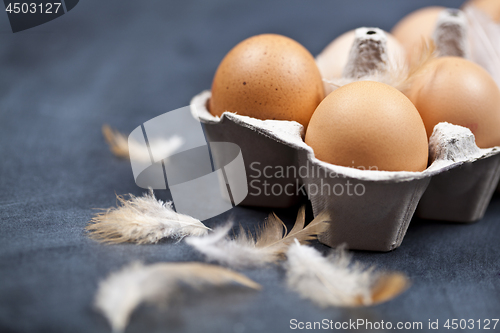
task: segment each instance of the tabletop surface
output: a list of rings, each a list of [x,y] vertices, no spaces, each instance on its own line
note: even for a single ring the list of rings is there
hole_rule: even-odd
[[[102,245],[88,238],[84,228],[97,209],[115,206],[115,193],[140,195],[144,190],[135,185],[129,162],[113,157],[103,139],[100,127],[106,123],[126,133],[159,114],[188,105],[191,97],[210,86],[217,65],[230,48],[247,37],[261,33],[279,33],[295,39],[316,55],[340,33],[362,26],[376,26],[388,31],[404,15],[420,7],[437,4],[449,7],[460,7],[461,0],[377,1],[313,1],[295,0],[234,2],[230,1],[81,1],[72,11],[49,23],[15,34],[10,29],[6,14],[0,17],[0,332],[110,332],[109,323],[91,307],[98,282],[110,273],[133,261],[149,263],[162,262],[203,261],[203,257],[185,244],[165,241],[155,245]],[[354,259],[385,269],[402,271],[410,277],[412,284],[409,290],[394,300],[377,306],[353,309],[339,308],[320,309],[287,289],[284,283],[284,270],[279,266],[241,271],[264,287],[262,292],[211,295],[161,311],[149,306],[141,306],[133,313],[127,332],[282,332],[290,330],[290,320],[307,321],[363,319],[375,321],[423,322],[452,319],[498,319],[500,311],[500,195],[495,194],[483,219],[477,223],[465,225],[413,219],[401,247],[389,253],[353,251]],[[221,224],[230,216],[249,229],[261,223],[271,210],[238,207],[206,222],[210,226]],[[288,224],[293,220],[297,207],[276,211]],[[168,191],[158,191],[159,198],[169,199]],[[330,249],[314,242],[316,248],[326,253]]]

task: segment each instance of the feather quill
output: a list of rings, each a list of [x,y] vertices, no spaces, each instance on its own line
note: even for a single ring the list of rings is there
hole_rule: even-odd
[[[319,234],[325,231],[328,226],[329,216],[325,213],[319,214],[314,220],[305,227],[305,207],[300,207],[296,221],[292,229],[288,233],[285,225],[274,213],[269,216],[262,229],[258,230],[255,238],[241,227],[238,236],[232,239],[227,234],[231,230],[232,224],[228,224],[222,227],[218,228],[212,233],[204,237],[190,237],[186,238],[186,242],[205,255],[209,261],[215,261],[235,268],[252,267],[262,266],[269,263],[274,263],[283,258],[289,245],[293,243],[295,239],[303,243],[315,238]]]
[[[353,263],[351,258],[346,251],[341,248],[334,251],[327,257],[322,256],[320,252],[309,246],[300,245],[297,241],[295,245],[291,245],[287,253],[288,260],[285,264],[287,285],[294,291],[321,307],[336,306],[352,307],[373,304],[386,301],[393,298],[405,290],[408,286],[408,280],[402,273],[375,273],[373,267],[367,267],[357,262]]]
[[[105,139],[109,146],[112,153],[117,157],[127,159],[132,155],[136,161],[150,162],[151,158],[148,150],[145,150],[144,147],[132,138],[128,138],[120,132],[111,128],[108,124],[102,125],[102,132]],[[180,136],[173,136],[167,139],[158,139],[149,141],[149,145],[152,151],[158,152],[158,155],[167,157],[173,154],[185,142]],[[134,152],[131,155],[130,152]]]
[[[95,306],[108,320],[114,332],[123,332],[127,325],[131,314],[137,306],[143,303],[158,305],[168,305],[169,301],[176,292],[182,291],[182,287],[187,286],[200,290],[209,287],[219,287],[236,283],[252,289],[259,290],[261,286],[243,275],[222,267],[197,263],[160,263],[147,266],[140,263],[133,263],[116,272],[111,274],[104,280],[100,282],[95,298]]]
[[[156,199],[152,190],[141,197],[136,197],[130,194],[128,200],[122,196],[117,195],[118,204],[116,208],[110,208],[103,212],[96,214],[92,219],[86,228],[90,233],[91,238],[107,243],[118,243],[131,242],[139,244],[153,244],[164,238],[182,239],[186,236],[204,236],[210,229],[200,221],[189,216],[177,213],[173,210],[171,201],[165,203],[160,200]]]

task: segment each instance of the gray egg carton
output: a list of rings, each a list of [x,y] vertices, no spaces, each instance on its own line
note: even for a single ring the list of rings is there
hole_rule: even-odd
[[[331,219],[329,230],[320,236],[319,241],[333,247],[346,243],[350,249],[381,251],[390,251],[400,246],[409,224],[418,206],[420,217],[460,222],[467,222],[479,219],[483,216],[500,174],[500,161],[499,148],[480,149],[475,145],[474,136],[467,128],[442,122],[436,126],[429,145],[432,164],[422,172],[364,170],[334,165],[316,159],[313,150],[303,142],[303,126],[294,121],[262,120],[227,112],[219,118],[210,114],[206,107],[211,92],[206,91],[194,97],[191,103],[191,111],[204,125],[208,141],[215,142],[225,141],[237,144],[242,151],[249,187],[249,194],[241,204],[251,206],[285,208],[298,203],[306,196],[311,200],[314,215],[327,210]],[[264,177],[263,170],[266,166],[270,170],[301,170],[296,177],[290,172],[289,177]],[[269,191],[265,193],[263,185],[265,179],[267,188],[287,188],[288,194]]]
[[[311,201],[314,215],[327,211],[330,217],[330,228],[318,237],[321,242],[332,247],[346,243],[349,249],[380,251],[390,251],[400,246],[415,211],[420,218],[458,222],[473,222],[482,218],[500,177],[500,147],[481,149],[476,146],[474,136],[469,129],[447,123],[437,124],[429,141],[429,152],[430,166],[422,172],[363,170],[357,168],[333,165],[316,159],[313,150],[303,141],[304,129],[298,122],[279,120],[261,120],[225,111],[220,118],[212,115],[206,107],[211,94],[208,90],[191,99],[191,113],[203,123],[208,142],[232,142],[240,147],[245,165],[249,193],[240,205],[264,207],[285,208],[303,201],[306,197]],[[402,75],[394,75],[394,69],[387,61],[387,38],[382,30],[375,28],[361,28],[356,30],[355,38],[343,76],[335,86],[359,80],[374,80],[396,85]],[[440,18],[440,26],[461,34],[462,30],[449,28],[446,22],[451,20],[453,24],[463,24],[463,20],[453,12],[450,19]],[[381,63],[374,63],[373,59],[380,59]],[[446,38],[443,42],[450,43]]]

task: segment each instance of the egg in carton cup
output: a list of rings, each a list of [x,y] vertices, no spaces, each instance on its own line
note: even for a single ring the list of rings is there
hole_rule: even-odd
[[[440,173],[434,175],[418,206],[417,215],[422,218],[458,222],[475,222],[483,217],[499,177],[498,162],[498,147],[489,149],[480,149],[474,144],[475,140],[473,133],[467,133],[470,148],[462,147],[463,153],[461,158],[458,150],[452,159],[460,163],[448,171]],[[431,37],[434,41],[438,57],[459,57],[471,60],[481,65],[498,81],[497,71],[500,70],[500,58],[491,55],[492,49],[496,49],[493,38],[499,37],[492,33],[500,26],[491,22],[479,20],[480,14],[473,8],[469,6],[465,12],[455,9],[444,9],[439,11]],[[387,47],[392,47],[388,56],[389,62],[393,67],[384,72],[387,74],[373,78],[404,90],[399,71],[397,61],[403,54],[396,44],[389,37]],[[482,128],[488,120],[494,126],[489,128],[489,133],[481,133],[481,144],[486,146],[499,142],[497,138],[491,138],[497,130],[500,123],[498,105],[498,101],[495,109],[485,111],[490,119],[483,121]],[[452,141],[465,133],[455,132],[452,127],[447,130]],[[430,160],[435,160],[435,150],[434,145],[430,139],[429,146]],[[319,54],[318,59],[318,65],[325,71],[324,54]],[[344,79],[355,76],[344,72]],[[484,40],[486,30],[491,39]],[[331,53],[331,46],[324,50]],[[488,61],[484,60],[484,54],[488,55]],[[349,72],[347,65],[344,71]],[[483,96],[475,97],[480,100]],[[447,99],[450,95],[442,97]],[[460,141],[465,141],[463,136]],[[359,28],[356,32],[362,32]],[[484,93],[485,99],[488,94]],[[448,92],[454,88],[450,87]],[[355,50],[354,46],[351,52]],[[371,57],[375,59],[380,57]]]
[[[476,220],[482,217],[494,189],[492,183],[500,177],[499,148],[480,149],[476,146],[474,136],[468,128],[446,123],[437,124],[429,140],[430,166],[422,171],[384,171],[342,166],[325,162],[316,158],[313,149],[304,142],[304,126],[294,121],[280,120],[263,120],[230,112],[223,112],[221,116],[215,116],[209,111],[210,91],[205,91],[191,99],[191,113],[203,123],[208,141],[213,142],[227,141],[237,144],[241,149],[247,174],[249,193],[241,205],[284,208],[292,206],[307,197],[311,200],[314,215],[327,210],[331,220],[329,230],[319,236],[320,242],[333,247],[346,243],[350,249],[381,251],[389,251],[399,247],[420,201],[418,211],[422,217],[455,221]],[[387,75],[389,65],[386,34],[378,28],[360,28],[355,31],[354,38],[342,78],[343,84],[354,81],[376,79],[398,81],[397,75]],[[433,184],[430,192],[426,192],[429,183]]]
[[[462,9],[467,19],[467,23],[471,53],[471,57],[473,61],[479,64],[488,71],[495,80],[500,88],[500,34],[499,3],[494,1],[480,1],[474,0],[466,2]],[[497,192],[500,192],[500,182],[497,188]]]
[[[422,218],[467,223],[476,221],[482,218],[497,184],[499,177],[498,147],[492,149],[477,160],[473,157],[480,155],[479,151],[469,150],[464,147],[462,161],[469,156],[470,160],[447,172],[434,176],[417,209],[417,215]],[[423,36],[432,39],[436,46],[438,57],[454,56],[470,60],[484,68],[498,84],[500,80],[500,58],[498,54],[498,32],[500,32],[500,25],[494,22],[472,4],[468,4],[463,11],[456,9],[437,9],[435,22],[428,22],[434,24],[434,28],[430,36]],[[485,144],[484,137],[492,137],[498,130],[490,129],[488,133],[478,133],[477,143],[486,146],[497,145],[498,139],[494,138]],[[500,114],[497,103],[497,110],[486,111],[482,126],[486,126],[485,121],[498,127],[499,119],[491,119],[490,113]],[[488,87],[482,87],[481,92],[475,92],[476,98],[487,100],[486,96],[478,96]],[[448,92],[453,91],[454,87],[450,86],[445,92],[447,96],[439,96],[445,99],[452,95]],[[405,18],[399,26],[399,31],[404,32],[404,27]],[[472,122],[469,127],[473,128],[478,126]],[[407,24],[412,25],[407,18]],[[427,15],[421,10],[422,15]]]

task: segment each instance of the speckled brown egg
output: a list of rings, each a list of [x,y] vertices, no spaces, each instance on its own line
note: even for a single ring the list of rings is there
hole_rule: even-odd
[[[263,34],[246,39],[234,47],[224,58],[217,69],[212,86],[212,94],[209,104],[209,110],[214,115],[221,116],[224,111],[228,111],[260,119],[293,120],[307,127],[311,116],[315,109],[324,97],[322,79],[313,56],[301,45],[288,37],[272,34]]]
[[[428,156],[428,143],[424,125],[415,107],[405,95],[396,89],[386,84],[372,81],[358,81],[344,86],[329,94],[321,103],[313,114],[306,133],[305,141],[314,151],[316,158],[332,164],[363,169],[394,171],[422,171],[427,168]]]
[[[430,41],[435,28],[440,13],[447,8],[443,7],[433,6],[431,7],[427,7],[414,11],[403,18],[395,25],[391,31],[392,35],[401,43],[406,50],[409,62],[419,53],[423,41]]]
[[[476,143],[481,149],[500,145],[500,91],[492,77],[480,66],[462,58],[454,57],[441,57],[429,61],[416,76],[407,95],[417,108],[424,122],[429,137],[432,133],[434,126],[440,122],[447,122],[469,128],[475,135]]]

